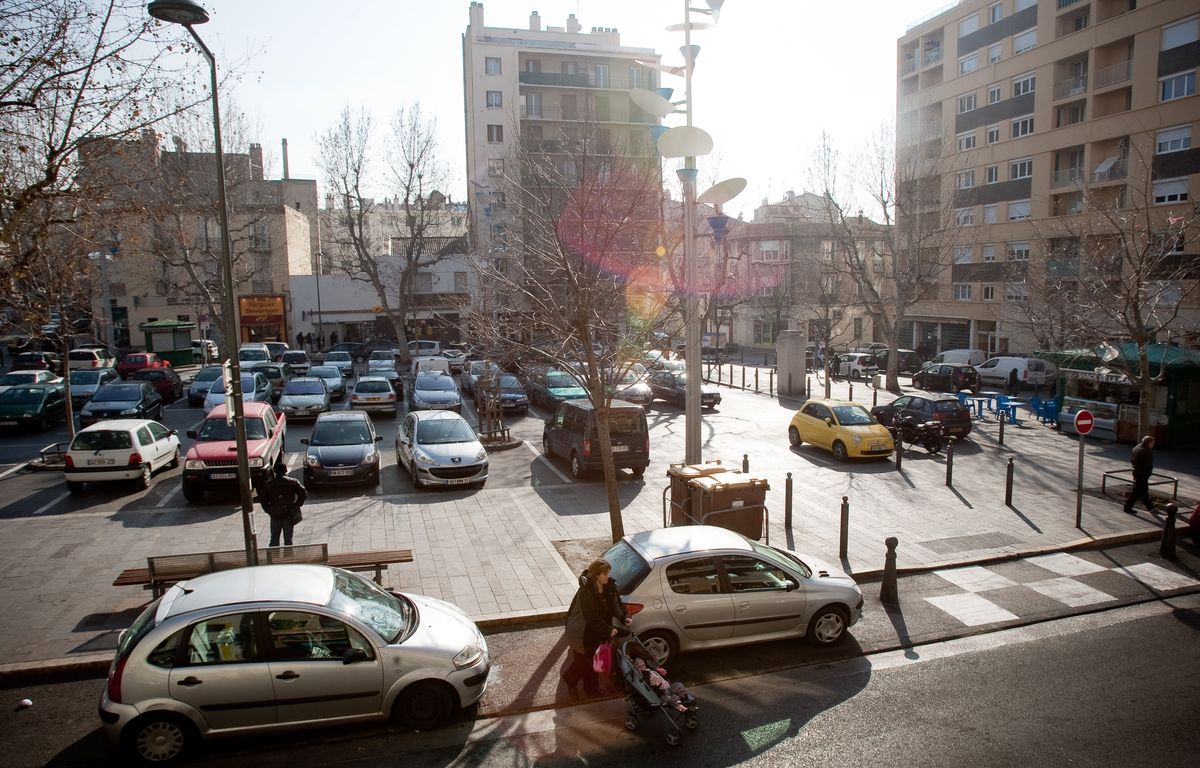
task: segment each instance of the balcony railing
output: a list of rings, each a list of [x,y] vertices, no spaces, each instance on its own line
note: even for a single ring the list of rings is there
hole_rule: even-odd
[[[1085,93],[1088,86],[1088,79],[1086,74],[1070,77],[1065,80],[1057,82],[1054,87],[1054,99],[1056,100],[1070,97]]]
[[[1079,167],[1055,171],[1052,177],[1052,187],[1056,188],[1072,186],[1083,181],[1085,177],[1086,173],[1084,169]]]
[[[1132,76],[1132,60],[1127,60],[1096,71],[1094,77],[1094,88],[1101,88],[1118,83],[1130,80]]]
[[[901,71],[903,75],[911,74],[917,70],[917,61],[915,57],[904,58],[901,67]]]
[[[923,65],[930,65],[942,61],[943,57],[943,49],[940,47],[936,47],[925,51],[923,55]]]
[[[1081,1],[1079,0],[1057,0],[1057,9],[1061,10],[1070,7]]]
[[[519,82],[526,85],[555,86],[578,88],[603,88],[619,90],[628,90],[636,88],[654,90],[653,78],[647,77],[635,78],[637,82],[631,82],[630,78],[622,74],[597,74],[594,70],[588,73],[567,74],[523,71],[519,73]]]
[[[1096,183],[1119,180],[1123,179],[1127,177],[1127,169],[1124,161],[1120,161],[1107,168],[1099,169],[1092,174],[1092,181]]]

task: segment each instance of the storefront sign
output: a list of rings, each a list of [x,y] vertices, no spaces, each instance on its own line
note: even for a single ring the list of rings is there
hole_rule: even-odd
[[[247,296],[239,297],[240,321],[241,326],[274,325],[282,324],[284,319],[284,296],[278,295],[276,296]]]
[[[1134,383],[1123,373],[1110,371],[1106,369],[1102,369],[1094,371],[1085,371],[1068,369],[1063,372],[1068,379],[1083,380],[1104,383],[1132,385]]]

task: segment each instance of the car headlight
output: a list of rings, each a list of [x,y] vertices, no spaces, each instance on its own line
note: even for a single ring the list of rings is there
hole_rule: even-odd
[[[469,645],[453,657],[453,662],[457,670],[468,668],[478,663],[484,657],[484,650],[477,646],[473,645]]]
[[[481,462],[487,459],[487,452],[485,448],[481,448],[475,457],[475,462]]]
[[[862,436],[858,434],[854,434],[851,439],[854,444],[857,445],[861,444],[863,440]]]
[[[126,416],[129,415],[135,415],[137,412],[137,408],[129,408],[131,409],[126,409],[120,412],[120,415]]]
[[[426,465],[437,465],[436,461],[422,452],[418,451],[414,453],[414,457],[417,462]]]
[[[185,470],[199,470],[204,469],[205,465],[202,460],[190,460],[190,459],[185,462]]]
[[[370,464],[375,462],[378,457],[378,453],[375,451],[369,451],[364,457],[361,463],[364,464]]]
[[[315,455],[310,454],[306,455],[305,462],[306,466],[313,468],[319,468],[322,466],[319,458]]]
[[[263,459],[260,457],[256,457],[248,459],[248,467],[253,468],[261,468],[263,465]]]

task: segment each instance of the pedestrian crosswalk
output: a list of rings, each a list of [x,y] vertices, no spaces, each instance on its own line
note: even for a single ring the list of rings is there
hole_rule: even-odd
[[[1038,596],[1072,608],[1092,606],[1129,597],[1131,593],[1147,589],[1160,592],[1200,586],[1200,581],[1155,563],[1145,562],[1129,565],[1101,563],[1068,553],[1054,553],[991,566],[967,566],[934,571],[934,575],[962,591],[956,593],[923,597],[925,601],[966,626],[976,626],[1019,619],[1019,615],[1011,610],[1014,606],[1035,604]],[[1110,574],[1118,575],[1115,582]],[[1047,578],[1036,578],[1043,573]]]

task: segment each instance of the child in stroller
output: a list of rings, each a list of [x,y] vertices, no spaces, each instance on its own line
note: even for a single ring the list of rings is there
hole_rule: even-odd
[[[668,744],[674,746],[679,743],[682,733],[680,720],[689,731],[699,725],[697,714],[699,707],[695,699],[680,682],[671,683],[665,678],[666,670],[658,666],[654,657],[631,631],[628,638],[615,642],[616,667],[624,683],[625,697],[629,707],[625,722],[626,728],[632,731],[640,726],[638,715],[657,709],[663,713],[670,725],[666,738]]]

